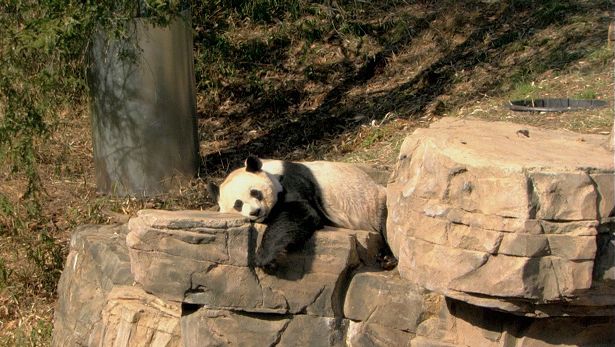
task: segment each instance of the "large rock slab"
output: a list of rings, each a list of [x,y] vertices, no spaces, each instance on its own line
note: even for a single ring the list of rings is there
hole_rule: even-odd
[[[221,269],[215,269],[219,265],[225,265],[224,271],[229,271],[228,282],[223,284],[231,288],[241,288],[250,277],[243,274],[235,274],[248,265],[250,247],[249,243],[253,241],[253,235],[250,224],[242,216],[223,214],[212,212],[186,211],[179,212],[144,210],[138,212],[138,217],[130,219],[128,226],[130,231],[126,239],[131,260],[131,268],[137,282],[150,292],[170,300],[192,302],[190,297],[205,291],[199,289],[199,284],[193,282],[193,276],[198,276],[213,270],[213,274],[219,273]]]
[[[180,319],[180,305],[163,301],[134,286],[134,279],[130,271],[130,263],[125,240],[128,231],[126,226],[113,225],[101,226],[82,226],[74,231],[70,244],[70,251],[58,287],[58,305],[55,312],[52,346],[148,346],[173,347],[181,345]]]
[[[529,318],[491,310],[448,298],[441,294],[429,291],[400,277],[396,271],[388,272],[359,272],[353,278],[347,292],[343,314],[349,319],[346,341],[348,346],[447,346],[451,347],[464,346],[555,346],[564,345],[597,346],[608,346],[615,343],[615,317],[586,317],[582,319],[575,317]]]
[[[128,246],[135,279],[149,292],[171,301],[202,305],[212,309],[278,314],[303,313],[325,317],[338,317],[342,309],[341,298],[346,285],[349,271],[361,264],[361,258],[373,258],[382,241],[380,235],[368,232],[329,228],[317,232],[301,250],[287,254],[274,273],[266,273],[261,269],[251,266],[255,248],[264,228],[250,224],[239,215],[192,211],[180,211],[176,212],[144,210],[129,222]]]
[[[440,314],[425,321],[421,326],[416,337],[410,341],[410,346],[481,346],[490,347],[513,346],[611,346],[615,343],[615,331],[612,327],[615,323],[614,317],[586,317],[582,319],[572,317],[527,318],[500,312],[496,312],[451,299],[445,299],[442,303]]]
[[[613,197],[609,195],[612,188],[613,162],[612,153],[599,146],[604,137],[599,135],[582,135],[569,132],[548,130],[502,122],[489,122],[445,118],[432,124],[430,128],[417,130],[405,140],[400,151],[398,166],[392,177],[395,189],[404,194],[404,198],[437,199],[464,210],[505,217],[526,218],[536,218],[536,215],[552,217],[562,216],[569,220],[596,219],[597,211],[601,211],[601,218],[609,217],[613,209]],[[587,202],[583,204],[565,203],[572,198]],[[521,129],[529,131],[529,138],[518,133]],[[598,180],[592,179],[601,176]]]
[[[106,296],[112,290],[115,285],[131,285],[134,280],[130,272],[130,265],[127,248],[124,241],[128,230],[125,226],[92,226],[78,227],[73,233],[70,243],[70,249],[63,272],[58,285],[58,302],[54,317],[53,346],[78,346],[89,345],[93,341],[98,341],[101,328],[101,313],[107,302]]]
[[[423,302],[423,295],[427,292],[419,286],[403,280],[392,272],[361,272],[354,275],[347,290],[344,306],[344,316],[353,321],[358,321],[368,324],[375,324],[404,332],[415,332],[424,315]]]
[[[289,346],[345,346],[344,339],[348,321],[342,319],[326,317],[320,317],[302,314],[296,315],[284,315],[245,313],[222,310],[215,310],[203,308],[192,311],[186,311],[182,318],[182,329],[185,347],[228,346]]]
[[[357,260],[375,253],[372,246],[381,244],[373,234],[328,228],[320,231],[306,247],[306,251],[288,255],[281,263],[279,271],[272,275],[252,270],[263,288],[269,288],[273,294],[284,297],[287,309],[254,312],[241,308],[224,309],[169,300],[145,291],[130,274],[129,251],[126,246],[127,228],[120,226],[89,226],[77,230],[73,236],[69,255],[59,288],[59,306],[56,312],[53,339],[53,346],[220,346],[235,345],[258,346],[453,346],[552,346],[563,345],[606,346],[615,345],[615,317],[560,317],[532,318],[501,312],[455,300],[410,281],[395,271],[382,272],[373,267],[373,263]],[[612,260],[615,255],[611,234],[599,232],[597,252],[601,255],[594,270],[607,284],[613,276]],[[320,282],[324,277],[314,276],[311,272],[322,274],[325,264],[353,264],[337,274],[335,286]],[[195,222],[198,216],[191,212],[192,223],[171,223],[180,226],[182,240],[200,239],[183,230],[199,224]],[[214,255],[223,261],[234,261],[227,251],[202,256],[195,251],[192,255],[211,260]],[[176,240],[159,240],[149,246],[169,247]],[[613,288],[606,285],[600,288],[607,302]],[[491,250],[493,240],[473,248]],[[236,273],[216,274],[232,282]],[[458,236],[452,242],[456,245],[465,244],[464,237]],[[247,296],[255,288],[247,286],[244,291]],[[445,246],[446,238],[433,237]],[[160,221],[161,216],[149,216],[150,220]],[[233,268],[251,268],[247,266],[226,265]],[[150,247],[150,253],[156,253],[157,247]],[[574,254],[583,254],[580,246]],[[167,256],[162,252],[157,255],[163,259]],[[553,307],[566,306],[554,302]],[[210,300],[222,301],[211,295]],[[317,254],[326,255],[319,259]]]
[[[399,270],[402,277],[443,294],[478,305],[529,315],[615,315],[615,291],[604,288],[615,288],[611,270],[615,268],[611,243],[614,233],[614,195],[615,171],[612,153],[601,147],[603,136],[574,134],[570,132],[547,130],[507,123],[454,119],[442,119],[427,129],[418,129],[403,142],[397,166],[387,189],[388,220],[386,238],[399,261]]]
[[[115,286],[107,296],[107,302],[102,312],[102,322],[98,342],[91,338],[89,346],[108,346],[127,347],[140,346],[173,347],[182,345],[181,329],[180,325],[181,305],[173,302],[166,302],[146,292],[139,287],[127,286]]]

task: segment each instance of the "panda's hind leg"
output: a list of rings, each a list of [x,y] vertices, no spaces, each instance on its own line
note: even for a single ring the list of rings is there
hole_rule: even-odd
[[[275,267],[275,262],[278,257],[289,250],[300,249],[313,234],[314,231],[322,227],[322,220],[319,215],[307,202],[301,201],[286,202],[280,209],[280,212],[270,217],[260,245],[256,253],[255,264],[258,267],[271,269]]]
[[[391,250],[389,246],[385,243],[383,247],[380,250],[376,257],[376,259],[380,267],[384,270],[391,270],[395,268],[398,264],[398,259],[394,255]]]

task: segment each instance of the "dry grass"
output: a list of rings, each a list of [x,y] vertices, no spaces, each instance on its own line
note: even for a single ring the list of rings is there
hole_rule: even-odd
[[[535,82],[530,82],[532,91],[523,96],[519,93],[508,98],[492,98],[478,101],[472,104],[463,106],[456,110],[456,115],[460,117],[472,117],[490,120],[500,120],[537,126],[554,129],[564,129],[584,133],[609,134],[613,121],[613,105],[610,96],[614,87],[611,69],[600,72],[594,72],[584,75],[574,72],[570,74],[560,75],[553,78],[552,73],[545,73]],[[507,107],[509,100],[539,98],[583,98],[584,90],[591,90],[591,94],[602,100],[608,100],[610,105],[604,108],[582,111],[558,113],[544,112],[536,113],[512,111]]]
[[[56,284],[71,230],[79,224],[123,221],[142,208],[208,208],[204,180],[220,180],[249,154],[293,160],[325,159],[367,163],[383,168],[391,168],[404,137],[417,127],[425,127],[440,116],[475,117],[596,133],[607,133],[613,121],[612,93],[613,89],[612,52],[605,47],[609,19],[608,2],[582,1],[547,1],[540,4],[515,7],[508,2],[421,1],[410,5],[407,1],[367,2],[331,6],[313,5],[301,15],[266,22],[249,20],[231,12],[196,13],[193,20],[196,27],[195,52],[197,70],[200,149],[203,161],[199,178],[161,199],[112,198],[96,195],[88,113],[84,105],[67,111],[58,118],[51,138],[39,145],[39,169],[45,185],[38,210],[21,197],[24,182],[5,165],[0,167],[0,192],[8,197],[12,211],[0,204],[0,345],[49,345]],[[599,111],[553,114],[513,113],[503,106],[511,99],[530,97],[589,97],[609,100],[611,107]]]

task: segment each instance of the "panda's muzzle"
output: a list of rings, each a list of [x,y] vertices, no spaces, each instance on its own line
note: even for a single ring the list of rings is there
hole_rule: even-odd
[[[260,216],[261,210],[262,209],[258,208],[250,212],[250,215],[251,219],[252,217],[256,217],[258,218]]]

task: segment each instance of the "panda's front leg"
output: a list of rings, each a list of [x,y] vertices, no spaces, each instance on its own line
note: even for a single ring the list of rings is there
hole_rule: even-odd
[[[264,232],[260,246],[256,253],[255,262],[255,266],[271,270],[276,267],[275,260],[286,251],[287,246],[292,242],[292,238],[293,230],[297,229],[297,227],[294,223],[281,219],[272,221],[267,227]]]
[[[275,261],[278,257],[286,252],[289,248],[298,249],[313,235],[314,231],[322,227],[322,220],[317,211],[304,201],[287,202],[281,207],[280,212],[271,217],[267,227],[264,232],[262,240],[257,252],[256,251],[255,265],[262,268],[269,269],[275,268]]]

